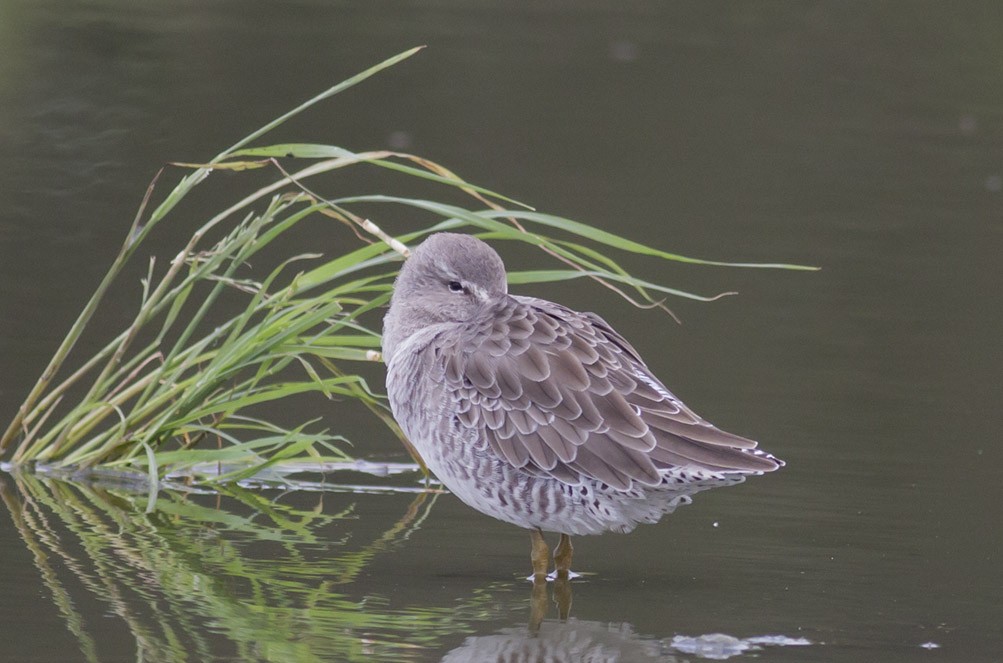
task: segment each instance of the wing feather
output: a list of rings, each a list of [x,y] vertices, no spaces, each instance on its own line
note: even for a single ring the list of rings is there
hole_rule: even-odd
[[[491,449],[514,467],[576,485],[587,478],[600,481],[624,491],[634,483],[658,485],[666,469],[687,466],[725,473],[761,472],[776,469],[782,462],[755,450],[756,442],[715,428],[687,408],[652,375],[631,345],[598,316],[578,313],[544,300],[508,296],[458,336],[445,361],[444,380],[456,403],[457,420],[461,426],[481,429]]]

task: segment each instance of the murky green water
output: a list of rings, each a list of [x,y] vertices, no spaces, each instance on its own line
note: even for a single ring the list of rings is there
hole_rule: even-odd
[[[680,396],[715,424],[758,439],[789,464],[777,474],[702,495],[655,527],[577,541],[576,564],[586,575],[571,585],[571,620],[559,622],[552,588],[547,619],[534,635],[526,533],[478,515],[447,494],[421,493],[415,476],[343,478],[382,487],[377,493],[242,491],[216,496],[163,490],[155,499],[124,487],[0,475],[7,514],[0,514],[0,660],[498,660],[512,646],[533,661],[554,650],[569,660],[695,660],[708,654],[794,661],[996,661],[1003,647],[1003,450],[1000,443],[1003,213],[1003,13],[996,3],[542,3],[529,10],[496,3],[186,3],[170,5],[105,2],[0,2],[0,417],[7,421],[108,264],[154,171],[166,161],[203,159],[311,94],[403,48],[427,42],[424,54],[283,129],[280,138],[340,143],[355,149],[399,147],[434,158],[474,181],[531,203],[680,252],[712,258],[821,264],[817,274],[697,269],[636,261],[636,271],[701,292],[739,289],[741,296],[703,305],[671,302],[683,326],[655,312],[638,313],[606,292],[569,284],[522,290],[600,312],[616,324]],[[393,438],[359,411],[308,400],[283,413],[307,420],[322,411],[372,459],[406,460]],[[742,639],[784,635],[787,645],[740,651],[747,641],[684,639],[718,633]],[[137,293],[128,291],[104,313],[110,327],[121,326]],[[405,230],[407,217],[375,219],[394,233]]]

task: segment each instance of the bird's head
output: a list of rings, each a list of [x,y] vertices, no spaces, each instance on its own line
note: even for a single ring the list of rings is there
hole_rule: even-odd
[[[431,325],[447,322],[464,322],[471,319],[482,307],[508,294],[504,263],[496,252],[486,243],[469,235],[450,233],[437,233],[428,238],[414,250],[401,269],[395,283],[389,310],[384,320],[384,356],[389,359],[398,345],[412,334]]]

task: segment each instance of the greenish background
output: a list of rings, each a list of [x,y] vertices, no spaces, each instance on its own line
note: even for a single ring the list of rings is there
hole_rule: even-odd
[[[785,471],[702,496],[655,527],[577,541],[576,563],[590,574],[574,585],[573,630],[548,620],[537,640],[525,639],[530,591],[521,581],[529,547],[524,532],[481,516],[445,494],[414,508],[408,492],[212,496],[161,494],[155,514],[143,514],[148,500],[119,487],[97,489],[0,477],[10,516],[0,514],[0,658],[11,660],[429,659],[503,646],[568,648],[598,642],[625,660],[693,659],[671,646],[672,637],[722,632],[738,637],[782,634],[817,644],[757,651],[763,660],[997,661],[1003,640],[1001,387],[1003,310],[1003,7],[993,2],[543,2],[530,5],[493,2],[2,2],[0,9],[0,419],[9,419],[114,255],[151,177],[166,160],[200,161],[325,87],[412,45],[429,44],[427,51],[283,127],[273,140],[310,140],[357,149],[402,148],[445,164],[466,178],[534,205],[673,251],[712,259],[816,264],[819,273],[731,270],[628,261],[637,275],[700,292],[741,291],[714,304],[669,301],[683,325],[656,311],[639,312],[601,288],[570,282],[519,290],[601,313],[632,340],[658,375],[693,408],[725,429],[751,436],[789,463]],[[278,414],[297,420],[321,414],[355,441],[357,453],[378,460],[405,460],[397,441],[362,410],[316,400],[294,403]],[[138,295],[139,260],[132,283],[103,314],[109,329],[120,329]],[[386,173],[358,174],[358,188],[381,191]],[[373,219],[393,233],[409,228],[403,213]],[[504,258],[513,265],[528,264],[529,256],[506,244]],[[390,487],[413,488],[415,477],[396,477]],[[324,248],[325,237],[314,237],[299,251]],[[163,233],[165,251],[179,239]]]

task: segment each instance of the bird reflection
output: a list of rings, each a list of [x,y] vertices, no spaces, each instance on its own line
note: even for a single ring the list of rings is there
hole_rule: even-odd
[[[549,610],[548,584],[545,580],[534,579],[530,600],[531,612],[529,623],[529,633],[537,633]],[[557,608],[558,620],[565,621],[569,618],[572,604],[572,588],[570,579],[558,577],[553,582],[553,602]]]
[[[460,646],[447,653],[442,659],[443,663],[453,663],[495,661],[536,661],[549,663],[615,661],[674,663],[685,660],[668,653],[664,641],[641,636],[634,632],[630,625],[592,621],[580,621],[572,618],[565,621],[547,621],[541,624],[536,632],[529,633],[523,628],[504,629],[495,634],[468,637]]]

